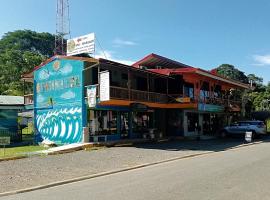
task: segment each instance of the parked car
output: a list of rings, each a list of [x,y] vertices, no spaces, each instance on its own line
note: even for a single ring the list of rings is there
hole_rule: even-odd
[[[260,135],[267,134],[266,127],[266,126],[263,121],[240,121],[228,126],[224,127],[222,131],[221,132],[221,136],[224,137],[230,135],[244,135],[247,131],[251,131],[254,138]]]

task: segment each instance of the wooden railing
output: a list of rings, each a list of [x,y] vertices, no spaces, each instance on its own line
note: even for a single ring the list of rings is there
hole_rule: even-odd
[[[29,105],[33,104],[33,94],[27,94],[29,95],[24,95],[24,103],[25,105]]]
[[[168,101],[168,97],[166,94],[151,92],[137,90],[118,87],[112,86],[110,88],[110,95],[112,99],[117,99],[135,101],[153,102],[156,103],[167,103]]]

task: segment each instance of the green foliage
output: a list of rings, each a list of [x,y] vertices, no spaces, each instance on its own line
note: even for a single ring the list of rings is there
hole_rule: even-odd
[[[11,95],[23,95],[23,82],[19,80],[21,79],[21,75],[30,71],[36,66],[49,57],[53,56],[54,44],[54,35],[47,33],[38,33],[33,31],[27,30],[17,30],[19,31],[9,32],[4,35],[0,41],[0,68],[1,72],[0,79],[0,94]],[[32,92],[32,84],[27,83],[25,88],[27,92]]]
[[[221,65],[216,69],[218,74],[226,78],[233,79],[231,80],[236,80],[244,83],[248,83],[248,77],[244,74],[245,73],[241,71],[236,68],[232,65],[228,64],[223,64]]]
[[[253,88],[254,89],[247,92],[241,92],[237,91],[235,95],[239,95],[243,102],[245,102],[246,106],[247,115],[249,115],[253,111],[270,110],[270,84],[269,82],[268,86],[263,85],[263,79],[260,77],[258,77],[254,74],[250,74],[246,76],[244,72],[241,71],[232,65],[228,64],[221,64],[216,70],[218,74],[227,78],[239,81],[245,83],[252,83]]]

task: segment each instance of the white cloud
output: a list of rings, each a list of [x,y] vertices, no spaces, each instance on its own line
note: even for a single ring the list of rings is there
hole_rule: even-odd
[[[61,69],[60,70],[61,74],[63,75],[67,75],[71,73],[73,69],[72,65],[69,63],[68,63]]]
[[[136,62],[132,60],[122,59],[115,56],[116,53],[112,51],[104,50],[106,51],[98,51],[96,55],[93,57],[98,58],[102,58],[114,61],[120,63],[128,65],[131,65]]]
[[[39,73],[39,78],[40,80],[44,80],[48,79],[50,75],[49,74],[48,70],[44,69],[46,70],[41,70]]]
[[[133,46],[138,45],[136,42],[128,40],[124,40],[119,38],[115,38],[113,41],[113,43],[115,47],[128,46]]]
[[[45,96],[39,95],[37,97],[37,102],[40,103],[44,102],[45,98],[43,97]]]
[[[263,66],[270,65],[270,54],[266,54],[268,55],[253,55],[253,58],[256,63],[252,65],[259,66]]]
[[[60,97],[64,99],[71,99],[75,98],[75,93],[70,90],[66,92],[61,95]]]

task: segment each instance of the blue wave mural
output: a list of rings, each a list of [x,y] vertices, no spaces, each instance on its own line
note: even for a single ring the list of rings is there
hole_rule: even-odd
[[[85,118],[84,115],[84,109],[83,84],[82,75],[83,63],[82,61],[74,60],[56,59],[34,72],[34,106],[36,135],[39,140],[47,140],[59,143],[77,143],[82,141],[82,132],[83,122]]]
[[[81,135],[82,127],[82,108],[80,107],[63,107],[58,109],[54,109],[50,111],[40,112],[36,115],[36,123],[38,132],[41,134],[43,139],[53,141],[60,141],[63,143],[74,143],[82,141],[82,133]]]

